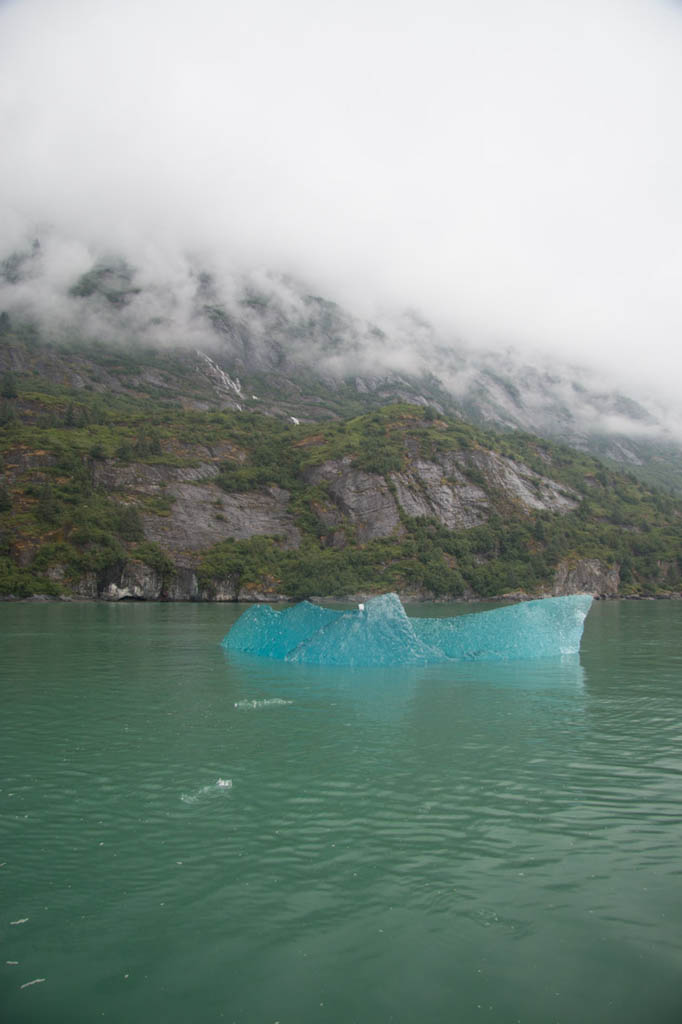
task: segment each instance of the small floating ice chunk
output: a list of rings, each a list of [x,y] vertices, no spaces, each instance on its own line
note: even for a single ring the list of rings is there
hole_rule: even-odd
[[[234,703],[235,708],[240,709],[256,709],[268,707],[274,707],[291,705],[293,701],[280,698],[268,698],[264,699],[255,699],[251,700],[245,699]]]
[[[227,649],[300,663],[362,667],[398,665],[414,665],[453,661],[500,661],[561,656],[578,653],[585,619],[592,602],[591,595],[576,595],[530,601],[489,611],[446,618],[408,618],[397,595],[387,594],[369,600],[357,610],[342,613],[305,602],[279,612],[268,606],[252,606],[243,613],[222,642]],[[237,707],[256,706],[254,702],[238,702]]]
[[[218,778],[214,783],[200,787],[192,793],[183,793],[180,798],[182,802],[190,805],[210,796],[220,790],[227,790],[231,789],[233,784],[231,779]]]

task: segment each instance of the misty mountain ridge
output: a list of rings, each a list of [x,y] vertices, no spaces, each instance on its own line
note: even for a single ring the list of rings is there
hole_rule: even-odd
[[[312,293],[294,277],[267,272],[221,274],[207,271],[199,259],[178,259],[174,266],[137,263],[112,254],[94,259],[85,249],[49,236],[8,253],[0,263],[0,327],[5,341],[13,342],[13,354],[0,369],[23,369],[21,347],[26,341],[51,343],[52,370],[76,387],[134,390],[156,387],[169,398],[200,408],[252,409],[295,420],[310,421],[356,413],[398,400],[426,406],[478,425],[521,431],[561,440],[630,468],[651,482],[682,488],[682,446],[664,411],[652,404],[604,387],[591,370],[556,365],[530,364],[513,350],[482,351],[446,336],[412,310],[370,322],[336,303]],[[120,380],[102,374],[99,356],[110,345],[135,354],[138,372]]]

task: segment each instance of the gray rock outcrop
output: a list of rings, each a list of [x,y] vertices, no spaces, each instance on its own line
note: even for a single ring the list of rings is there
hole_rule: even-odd
[[[163,587],[163,577],[155,570],[141,562],[131,561],[126,563],[117,582],[111,581],[104,587],[99,596],[102,600],[117,601],[128,599],[151,601],[157,601],[162,597]]]
[[[579,503],[579,497],[568,488],[547,477],[540,475],[524,464],[501,455],[495,452],[483,449],[465,453],[456,453],[449,458],[463,470],[468,464],[474,467],[484,476],[488,490],[504,493],[507,499],[515,502],[527,511],[549,511],[557,513],[567,512],[577,507]]]
[[[436,462],[416,458],[411,462],[409,472],[392,473],[390,478],[394,486],[397,500],[406,515],[416,517],[424,516],[436,518],[449,529],[466,529],[482,524],[490,515],[490,507],[485,491],[468,480],[453,459]]]
[[[339,512],[339,519],[345,518],[356,527],[358,542],[363,543],[380,538],[402,533],[402,529],[397,504],[386,482],[382,476],[355,469],[349,457],[338,460],[330,460],[306,472],[306,482],[313,484],[326,483],[329,495]]]
[[[618,595],[620,580],[620,574],[618,565],[607,567],[600,559],[582,559],[575,561],[563,561],[557,568],[552,589],[552,596],[557,596],[584,593],[589,593],[596,597],[613,597]]]
[[[562,514],[578,506],[578,495],[522,464],[489,451],[478,451],[443,453],[433,461],[414,456],[405,471],[389,473],[388,482],[382,476],[356,469],[351,459],[330,460],[306,471],[306,481],[312,484],[325,483],[333,506],[322,513],[321,518],[330,527],[345,519],[356,527],[358,541],[362,543],[381,537],[400,536],[403,532],[400,516],[401,512],[410,517],[433,517],[449,529],[468,529],[485,523],[492,512],[489,492],[494,491],[527,512],[544,510]]]
[[[165,493],[173,502],[167,515],[145,514],[143,519],[146,538],[157,542],[168,551],[200,551],[228,538],[245,539],[258,535],[281,536],[286,547],[299,547],[300,535],[289,509],[289,492],[274,486],[262,492],[226,493],[216,487],[179,483],[167,487]]]

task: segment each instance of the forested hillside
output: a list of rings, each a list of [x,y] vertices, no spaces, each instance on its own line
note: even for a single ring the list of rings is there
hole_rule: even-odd
[[[352,595],[390,590],[414,597],[467,598],[576,592],[630,596],[678,594],[682,587],[682,505],[670,492],[651,489],[630,474],[615,471],[592,456],[527,434],[490,432],[418,405],[392,404],[367,413],[313,423],[262,415],[251,408],[226,409],[188,387],[183,401],[167,387],[168,374],[175,373],[180,391],[186,367],[181,356],[164,356],[156,378],[147,367],[147,393],[124,388],[126,372],[136,372],[129,358],[113,350],[98,356],[103,377],[120,385],[93,387],[92,364],[84,367],[85,381],[73,381],[73,366],[59,377],[55,354],[37,346],[32,359],[0,374],[0,594],[19,598],[33,595],[184,600],[251,600]]]

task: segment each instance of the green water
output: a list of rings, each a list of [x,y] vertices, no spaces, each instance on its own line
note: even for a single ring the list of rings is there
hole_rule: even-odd
[[[217,644],[240,610],[234,605],[0,605],[0,1019],[5,1024],[78,1024],[85,1021],[271,1024],[418,1022],[680,1024],[682,1002],[682,602],[598,603],[590,611],[579,660],[373,671],[325,670],[230,657]]]

